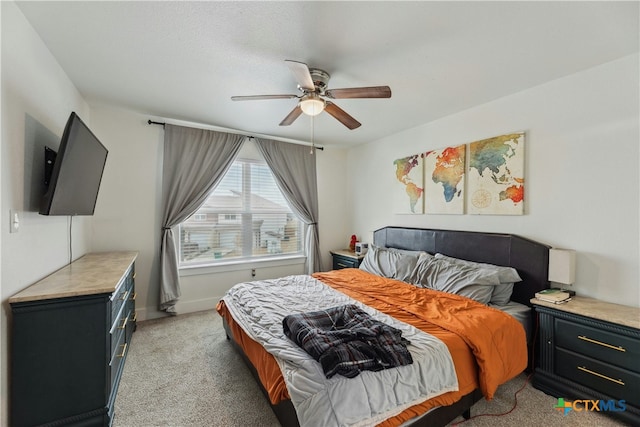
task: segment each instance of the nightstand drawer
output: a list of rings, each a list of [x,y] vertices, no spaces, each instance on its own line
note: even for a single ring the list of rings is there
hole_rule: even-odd
[[[359,268],[359,260],[356,258],[352,258],[338,255],[334,254],[333,257],[333,269],[335,270],[345,268]]]
[[[625,369],[618,368],[610,365],[573,352],[557,348],[555,353],[556,359],[556,374],[591,388],[619,400],[624,400],[629,404],[636,405],[640,405],[640,375]]]
[[[588,326],[561,319],[556,319],[555,328],[555,344],[559,347],[583,354],[599,360],[605,361],[610,364],[635,371],[640,371],[640,340],[628,337],[601,329],[598,329]]]

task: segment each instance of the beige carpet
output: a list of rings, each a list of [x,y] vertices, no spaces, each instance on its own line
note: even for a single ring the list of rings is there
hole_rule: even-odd
[[[265,398],[241,359],[226,340],[219,315],[212,311],[207,311],[148,321],[139,323],[128,354],[116,401],[114,427],[145,427],[149,426],[202,427],[236,427],[280,426]],[[566,416],[554,409],[557,400],[528,385],[518,395],[518,406],[510,414],[498,417],[479,417],[458,425],[465,426],[617,426],[622,425],[598,413],[572,411]],[[496,397],[490,403],[482,400],[472,408],[472,415],[510,411],[514,402],[514,394],[526,382],[526,377],[521,375],[500,388]]]

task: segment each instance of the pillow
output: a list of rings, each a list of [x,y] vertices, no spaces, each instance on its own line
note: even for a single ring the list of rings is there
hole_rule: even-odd
[[[490,302],[493,304],[502,306],[507,305],[510,301],[511,296],[513,292],[514,283],[506,283],[500,284],[495,286],[493,290]]]
[[[429,261],[435,257],[427,252],[422,252],[419,256],[414,269],[411,274],[409,283],[419,286],[424,287],[421,283],[421,279],[428,273],[428,269]]]
[[[480,268],[475,268],[468,266],[451,263],[446,260],[434,257],[422,262],[426,264],[419,267],[422,274],[419,281],[419,286],[455,294],[467,297],[483,304],[487,304],[490,302],[493,290],[495,286],[500,284],[498,272],[494,269]]]
[[[500,284],[494,287],[491,299],[491,303],[499,305],[506,305],[510,300],[514,283],[522,281],[516,269],[509,267],[499,266],[491,264],[473,262],[447,256],[440,253],[436,253],[435,257],[455,264],[468,266],[474,268],[493,269],[499,272]]]
[[[522,280],[519,275],[516,269],[509,267],[499,266],[491,264],[474,262],[452,257],[450,257],[440,253],[435,254],[435,258],[443,259],[451,263],[472,267],[490,269],[494,269],[498,271],[500,279],[500,283],[504,284],[518,282]]]
[[[411,283],[411,278],[419,256],[425,253],[420,251],[411,251],[379,247],[371,244],[366,254],[359,267],[360,269],[379,276],[403,281]]]

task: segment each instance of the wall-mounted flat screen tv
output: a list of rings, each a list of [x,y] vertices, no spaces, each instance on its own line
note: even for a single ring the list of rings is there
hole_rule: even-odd
[[[46,148],[47,165],[45,165],[45,175],[47,175],[47,166],[51,175],[45,177],[46,190],[43,197],[39,213],[43,215],[63,215],[67,216],[82,215],[93,215],[108,152],[105,147],[74,111],[72,112],[66,124],[57,154],[53,153],[51,149]]]

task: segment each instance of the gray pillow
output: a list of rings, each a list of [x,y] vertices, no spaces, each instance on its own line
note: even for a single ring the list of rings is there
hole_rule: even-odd
[[[409,283],[422,287],[421,281],[424,276],[428,273],[428,269],[429,261],[435,257],[427,252],[423,252],[418,258],[416,265],[411,275]]]
[[[507,305],[510,301],[511,296],[513,292],[514,283],[502,283],[495,286],[493,290],[490,302],[493,304],[502,306]]]
[[[359,267],[360,269],[379,276],[403,281],[411,283],[412,274],[415,268],[419,256],[426,252],[416,251],[411,251],[379,247],[371,244],[366,254]]]
[[[500,285],[498,272],[492,269],[476,268],[449,262],[446,260],[433,257],[420,262],[425,264],[418,267],[422,275],[418,283],[419,286],[455,294],[467,297],[483,304],[487,304],[490,302],[494,286]]]
[[[491,264],[474,262],[447,256],[440,253],[438,253],[434,256],[439,259],[447,260],[449,262],[474,268],[493,269],[498,272],[500,279],[500,284],[494,287],[491,299],[491,303],[499,305],[504,305],[509,302],[513,289],[514,283],[522,281],[516,269],[509,267],[499,266]]]

